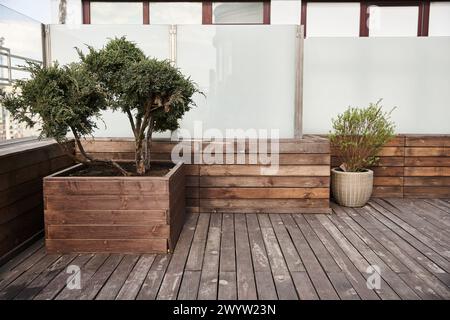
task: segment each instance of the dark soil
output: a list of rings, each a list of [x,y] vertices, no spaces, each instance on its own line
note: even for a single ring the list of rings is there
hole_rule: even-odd
[[[67,173],[67,176],[76,177],[109,177],[124,176],[115,167],[107,165],[99,165],[95,165],[85,166],[76,169]],[[170,163],[156,163],[152,164],[150,170],[146,172],[145,176],[161,177],[166,175],[174,165]],[[119,164],[126,170],[136,176],[138,176],[136,173],[136,167],[134,163],[128,163],[120,162]]]

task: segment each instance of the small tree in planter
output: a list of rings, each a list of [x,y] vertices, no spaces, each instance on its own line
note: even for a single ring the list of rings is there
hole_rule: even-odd
[[[117,162],[110,160],[97,160],[85,153],[80,140],[92,134],[96,126],[96,119],[100,116],[100,111],[106,109],[106,94],[89,71],[82,64],[76,63],[61,67],[57,64],[47,68],[43,68],[38,64],[30,63],[24,69],[30,73],[31,80],[19,80],[15,83],[13,92],[9,94],[3,93],[0,101],[16,120],[26,123],[30,127],[39,127],[41,138],[54,138],[70,157],[76,161],[86,165],[99,164],[111,166],[126,175],[126,172]],[[67,136],[70,132],[81,152],[78,158],[74,156],[71,150],[67,147]]]
[[[17,82],[15,93],[3,96],[3,103],[18,120],[34,125],[36,116],[42,124],[42,136],[55,138],[62,146],[67,141],[66,134],[72,132],[81,155],[74,159],[82,163],[44,178],[44,208],[47,252],[53,253],[106,252],[129,253],[172,252],[184,222],[185,204],[183,163],[178,163],[162,175],[153,176],[145,173],[150,167],[150,156],[151,138],[153,131],[172,130],[178,128],[178,121],[193,105],[192,95],[199,90],[192,81],[167,62],[148,58],[132,43],[123,38],[110,41],[106,47],[97,51],[91,47],[87,55],[81,55],[82,62],[63,67],[55,66],[45,69],[35,65],[30,65],[31,79]],[[107,107],[127,113],[136,141],[136,154],[135,169],[124,163],[111,160],[97,160],[85,152],[82,141],[84,137],[92,134],[95,127],[95,118]],[[81,168],[87,167],[87,172],[93,164],[98,165],[94,173],[83,174]],[[115,174],[106,173],[105,165],[116,169]]]
[[[128,117],[135,140],[135,162],[137,175],[143,175],[150,169],[151,161],[151,141],[153,132],[157,131],[176,130],[179,126],[179,121],[185,113],[195,106],[192,96],[199,91],[193,82],[167,61],[162,61],[145,57],[142,51],[124,38],[116,38],[108,43],[104,48],[99,50],[89,47],[89,52],[86,56],[79,50],[80,57],[83,62],[97,77],[106,89],[110,103],[114,109],[118,109],[125,113]]]
[[[359,207],[364,205],[369,199],[371,195],[373,187],[373,172],[369,168],[377,163],[378,160],[377,155],[383,146],[394,137],[394,124],[390,119],[391,112],[383,112],[379,100],[376,104],[371,103],[367,108],[358,109],[350,107],[336,118],[332,120],[333,126],[333,131],[329,134],[330,143],[340,162],[339,168],[332,168],[332,189],[333,195],[339,204],[351,207]]]

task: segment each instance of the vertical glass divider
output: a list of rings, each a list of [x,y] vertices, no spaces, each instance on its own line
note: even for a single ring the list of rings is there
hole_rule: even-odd
[[[295,96],[295,102],[294,125],[294,136],[297,140],[302,138],[302,124],[303,102],[303,60],[304,38],[304,29],[303,25],[299,25],[297,31],[296,37],[297,45],[295,46],[296,54],[296,67]]]
[[[176,66],[177,64],[177,25],[171,25],[169,30],[170,44],[170,61],[173,66]]]

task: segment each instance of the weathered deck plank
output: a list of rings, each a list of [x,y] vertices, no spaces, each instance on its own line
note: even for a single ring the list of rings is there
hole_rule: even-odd
[[[320,299],[441,299],[450,300],[450,202],[445,199],[375,199],[363,208],[343,208],[333,204],[333,214],[284,214],[272,213],[262,214],[248,213],[189,214],[174,253],[138,255],[126,254],[96,254],[48,255],[40,240],[0,267],[0,299],[98,299],[102,300],[123,299],[243,299],[301,299],[305,300]],[[69,289],[66,284],[72,274],[68,272],[68,266],[80,267],[81,289]],[[372,274],[366,269],[372,265],[380,268],[381,288],[369,289],[366,281]]]

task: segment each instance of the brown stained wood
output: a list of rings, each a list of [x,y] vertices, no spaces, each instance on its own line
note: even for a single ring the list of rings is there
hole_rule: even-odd
[[[405,177],[404,179],[404,183],[405,187],[408,186],[422,186],[426,187],[427,186],[431,187],[435,186],[450,187],[450,177]]]
[[[96,180],[90,178],[88,183],[85,179],[73,177],[67,180],[63,179],[53,180],[50,179],[44,180],[44,184],[47,195],[59,195],[63,194],[70,195],[132,195],[141,194],[139,195],[153,194],[157,192],[161,194],[166,194],[170,191],[165,180],[157,180],[143,179],[136,177],[136,179],[131,178],[126,180],[122,179],[113,179],[115,178]]]
[[[319,299],[319,298],[312,283],[308,276],[307,272],[292,272],[291,275],[300,300],[315,300]]]
[[[115,270],[102,287],[95,299],[98,300],[114,300],[117,295],[124,284],[126,280],[139,258],[139,255],[125,255]]]
[[[438,156],[443,157],[449,157],[450,155],[450,147],[406,147],[405,150],[405,156],[408,157],[434,157]]]
[[[278,298],[282,300],[288,300],[297,299],[297,295],[286,262],[284,258],[274,230],[268,216],[266,215],[257,215],[260,222],[262,234],[268,255],[268,259],[270,264],[276,289],[277,289]],[[293,267],[300,262],[294,257],[291,256],[290,259]],[[294,269],[299,269],[298,267]]]
[[[223,214],[222,219],[222,228],[220,246],[220,269],[219,267],[221,273],[226,272],[235,272],[236,270],[235,246],[234,223],[234,214]]]
[[[450,198],[450,188],[449,186],[443,187],[415,187],[405,186],[404,189],[404,197],[407,198]]]
[[[223,177],[225,176],[202,176],[199,181],[200,183],[200,187],[256,187],[260,188],[267,187],[271,188],[274,187],[297,187],[301,186],[305,188],[310,188],[314,187],[321,188],[329,188],[330,178],[328,177],[283,177],[277,176],[273,177],[257,176]]]
[[[312,165],[297,166],[289,165],[281,166],[277,169],[269,166],[247,165],[209,165],[200,167],[200,176],[251,176],[255,175],[262,176],[330,176],[329,166],[325,165],[310,166]]]
[[[379,298],[376,292],[368,288],[367,289],[366,280],[367,274],[360,272],[355,266],[342,249],[325,229],[315,216],[307,215],[305,217],[309,224],[313,229],[323,244],[329,251],[338,265],[347,276],[348,280],[351,282],[353,287],[361,298],[365,300],[378,300]]]
[[[92,252],[105,253],[137,253],[160,252],[167,252],[167,239],[104,239],[100,240],[84,239],[46,239],[46,247],[49,252],[66,253],[71,253],[75,252],[80,253],[88,253]]]
[[[55,196],[50,195],[45,197],[45,209],[50,210],[61,210],[65,211],[72,210],[145,210],[152,209],[163,210],[168,209],[168,195],[136,196],[109,196],[105,195],[77,196],[61,196],[63,195]]]
[[[445,146],[449,147],[450,145],[450,137],[447,135],[440,136],[436,135],[438,136],[406,136],[405,141],[405,145],[409,147],[445,147]]]
[[[136,299],[139,300],[155,300],[159,290],[168,265],[170,261],[171,256],[166,254],[158,254],[155,259],[145,279]]]
[[[186,263],[185,270],[200,271],[202,267],[203,263],[204,253],[205,249],[209,225],[210,215],[208,214],[200,214],[198,220],[198,221],[190,250],[188,258]]]
[[[254,188],[200,188],[200,198],[205,199],[268,199],[272,198],[277,199],[309,199],[322,198],[328,199],[329,195],[329,188]]]
[[[66,272],[67,268],[60,270],[59,274],[44,287],[41,290],[33,299],[36,300],[50,300],[55,298],[58,293],[66,287],[69,274]],[[70,263],[73,265],[79,266],[80,268],[84,266],[90,259],[92,259],[93,255],[87,255],[79,255]]]
[[[46,228],[47,248],[50,252],[87,252],[133,253],[165,253],[173,251],[184,221],[185,213],[185,184],[183,163],[176,164],[164,177],[77,177],[63,176],[61,172],[45,178],[44,185],[45,218]],[[74,170],[78,165],[63,171]],[[135,251],[133,251],[133,240],[135,244]]]
[[[395,262],[388,259],[384,261],[379,257],[374,249],[366,245],[352,230],[342,223],[342,219],[335,217],[331,217],[330,219],[341,232],[364,257],[371,265],[378,265],[381,271],[381,276],[397,294],[401,299],[419,299],[418,295],[397,275],[396,271],[400,272],[398,267]]]
[[[445,177],[450,177],[450,167],[405,167],[405,176],[426,176]]]
[[[236,254],[237,289],[237,296],[239,300],[253,300],[257,298],[257,293],[252,259],[248,233],[245,215],[241,214],[237,214],[234,218],[235,226],[234,224],[235,232]]]
[[[43,230],[42,178],[56,171],[73,164],[72,160],[66,156],[54,141],[47,140],[45,141],[32,141],[23,143],[7,145],[0,149],[0,257],[17,249],[27,241]]]
[[[155,260],[156,255],[152,254],[143,254],[140,258],[127,278],[124,284],[120,290],[116,298],[118,300],[131,300],[136,299],[137,296],[143,283],[148,271]]]
[[[156,298],[164,300],[171,300],[176,299],[178,291],[181,281],[183,272],[189,252],[192,241],[195,231],[195,227],[197,223],[198,215],[191,214],[187,216],[185,224],[179,238],[178,243],[172,256],[163,279],[160,289]]]
[[[450,266],[447,260],[432,250],[422,242],[417,239],[408,233],[399,226],[396,226],[393,222],[379,213],[385,209],[379,206],[375,203],[372,203],[365,214],[365,217],[372,223],[378,224],[382,223],[396,231],[394,233],[390,233],[387,235],[391,236],[394,241],[398,241],[403,247],[401,248],[415,252],[411,255],[421,264],[431,272],[435,273],[438,277],[442,273],[448,272]],[[399,241],[399,236],[407,240],[409,244],[405,244],[403,241]],[[426,239],[420,236],[424,236],[419,234],[418,238]]]
[[[255,279],[257,291],[257,295],[259,300],[275,300],[278,298],[273,278],[271,271],[255,271]]]
[[[218,296],[218,300],[237,300],[237,287],[236,289],[237,283],[237,276],[235,271],[220,271],[219,275]]]
[[[47,228],[47,238],[50,239],[123,239],[142,239],[165,238],[170,235],[170,227],[167,225],[127,226],[119,225],[112,226],[82,225],[73,225],[69,226],[65,225],[49,225]]]
[[[307,216],[299,215],[294,215],[294,219],[303,234],[303,235],[317,258],[325,271],[331,273],[336,273],[341,272],[341,268],[337,264],[327,249],[320,240],[317,236],[314,231],[307,222],[305,218]]]
[[[77,210],[63,211],[57,211],[47,210],[45,216],[46,222],[50,225],[88,225],[94,221],[98,225],[106,225],[110,226],[117,225],[124,225],[128,226],[139,225],[139,226],[146,225],[157,225],[166,223],[167,219],[167,210],[128,210],[124,211],[118,210],[87,210],[81,211]]]
[[[333,285],[341,300],[360,300],[360,299],[356,291],[352,286],[348,279],[346,277],[344,273],[328,273],[328,276]]]
[[[198,291],[198,299],[201,300],[217,299],[218,290],[219,272],[220,250],[221,237],[222,215],[212,215],[209,226],[208,234],[201,273],[200,283]]]
[[[106,281],[114,271],[120,262],[123,258],[123,255],[117,254],[111,254],[102,266],[98,269],[86,285],[82,288],[78,297],[78,300],[93,300],[101,289]]]
[[[177,299],[178,300],[196,300],[199,287],[201,272],[202,271],[184,271],[183,276],[178,294]]]
[[[15,280],[8,284],[8,289],[0,291],[0,300],[9,300],[13,299],[22,291],[26,289],[28,285],[32,282],[49,266],[57,261],[61,257],[58,255],[46,255],[41,259],[24,273],[19,276]]]
[[[405,149],[402,147],[383,147],[377,156],[382,157],[400,157],[405,155]]]
[[[330,221],[328,217],[321,217],[323,216],[317,218],[322,225],[330,234],[339,245],[349,258],[358,270],[358,271],[362,273],[366,273],[367,269],[370,265],[370,264],[365,258],[353,245],[353,243],[346,239],[346,238],[336,226]],[[395,300],[400,299],[396,292],[390,288],[388,284],[381,282],[380,289],[376,289],[376,293],[382,298],[380,299]],[[401,283],[402,288],[404,288],[404,284]]]
[[[403,186],[404,181],[404,177],[374,177],[374,186]]]
[[[269,217],[276,235],[279,245],[284,257],[286,263],[290,272],[298,272],[305,271],[303,264],[289,235],[280,216],[276,214],[270,214]]]
[[[437,167],[441,166],[446,167],[450,167],[450,157],[406,157],[405,160],[405,166],[410,167]]]
[[[104,254],[94,255],[84,266],[80,266],[80,272],[76,274],[80,275],[81,281],[80,285],[82,288],[88,285],[91,278],[104,263],[109,256],[110,255]],[[76,290],[70,289],[65,285],[61,291],[57,295],[54,299],[57,300],[72,300],[77,299],[80,295],[80,290]],[[67,281],[67,274],[66,279]]]
[[[287,271],[297,299],[399,299],[450,299],[449,280],[450,266],[446,252],[437,248],[435,244],[423,236],[429,235],[439,240],[442,247],[448,242],[437,233],[441,229],[446,234],[446,216],[450,217],[450,203],[445,200],[412,200],[386,199],[373,201],[363,208],[344,208],[333,206],[335,215],[295,215],[296,221],[291,214],[278,215],[234,214],[200,215],[189,215],[174,253],[153,255],[92,254],[70,255],[48,255],[41,243],[37,243],[0,268],[0,295],[9,299],[135,299],[197,299],[205,263],[197,269],[197,259],[192,259],[192,267],[197,270],[187,270],[189,257],[203,257],[203,253],[195,249],[194,242],[205,246],[208,238],[219,239],[218,253],[210,256],[219,256],[212,279],[216,290],[215,299],[280,299],[288,295],[280,284],[280,271]],[[370,264],[378,264],[382,269],[381,290],[369,290],[366,285],[366,267]],[[66,282],[69,275],[66,268],[69,264],[81,266],[82,290],[67,290]],[[292,252],[287,249],[292,243],[306,271],[293,271]],[[228,240],[233,233],[236,260],[235,271],[224,271],[233,269],[233,264],[226,260],[232,255]],[[218,236],[208,233],[210,229],[218,230]],[[333,267],[329,259],[333,260],[337,266]]]
[[[311,208],[311,212],[318,208],[328,208],[328,199],[200,199],[200,204],[201,210],[208,211],[208,210],[221,211],[228,209],[231,209],[227,212],[231,212],[235,209],[241,208],[245,210],[239,212],[245,212],[246,209],[251,211],[253,209],[258,212],[272,213],[293,212],[301,212],[302,208]]]
[[[372,167],[371,170],[373,170],[374,174],[374,176],[378,176],[397,177],[403,177],[404,175],[404,167]]]
[[[263,164],[265,160],[258,156],[257,151],[258,140],[240,141],[236,140],[216,141],[183,141],[184,146],[188,147],[187,151],[192,153],[195,147],[203,153],[213,154],[218,151],[224,152],[224,157],[229,160],[240,164],[223,164],[209,165],[204,163],[197,156],[195,164],[185,165],[186,183],[186,211],[192,213],[213,212],[217,209],[228,213],[235,209],[239,212],[244,212],[242,208],[231,207],[227,209],[227,203],[222,207],[201,206],[202,199],[216,199],[216,193],[220,190],[208,190],[203,188],[221,188],[228,189],[225,194],[231,193],[230,197],[242,200],[255,198],[260,199],[246,193],[258,192],[249,190],[234,192],[232,188],[257,188],[264,193],[262,197],[276,199],[277,193],[282,193],[279,198],[292,200],[313,198],[329,199],[330,168],[329,142],[323,137],[308,135],[303,139],[279,139],[279,146],[280,153],[278,158],[279,168],[271,168]],[[98,139],[84,142],[87,151],[96,155],[108,156],[119,159],[133,159],[134,143],[131,139]],[[171,150],[178,142],[161,139],[154,141],[154,153],[157,159],[169,159]],[[327,212],[328,204],[324,202],[318,204],[316,212]],[[300,188],[297,190],[278,190],[274,188]],[[317,188],[317,190],[307,190],[303,193],[302,188]],[[285,203],[281,201],[278,207],[283,208]],[[195,157],[191,153],[190,160]],[[221,193],[217,199],[223,198]],[[214,192],[213,196],[208,194]],[[276,212],[287,212],[284,210]]]
[[[404,188],[401,186],[374,186],[373,189],[372,196],[373,198],[390,197],[403,197],[404,195]]]

